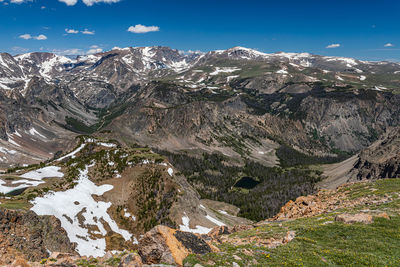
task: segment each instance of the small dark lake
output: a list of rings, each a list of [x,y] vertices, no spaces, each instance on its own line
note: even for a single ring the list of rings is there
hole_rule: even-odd
[[[11,191],[6,194],[6,196],[17,196],[23,193],[28,187],[24,187],[26,188],[22,188]]]
[[[236,187],[247,189],[251,189],[258,185],[260,182],[251,177],[246,176],[244,177],[243,177],[233,186]]]

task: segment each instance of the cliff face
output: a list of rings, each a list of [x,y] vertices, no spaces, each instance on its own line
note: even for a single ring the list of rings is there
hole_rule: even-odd
[[[354,166],[354,171],[356,174],[357,179],[369,179],[392,178],[400,178],[400,128],[395,128],[387,132],[382,139],[376,142],[366,149],[361,152],[355,165]]]
[[[74,253],[75,249],[75,245],[70,243],[66,232],[61,226],[60,221],[51,216],[39,216],[31,211],[17,211],[0,208],[0,264],[11,264],[18,255],[22,256],[28,260],[33,261],[38,261],[49,256],[52,251],[57,251],[69,253]]]

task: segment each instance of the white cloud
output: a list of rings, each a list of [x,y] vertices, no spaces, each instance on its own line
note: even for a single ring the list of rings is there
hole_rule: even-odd
[[[82,0],[83,3],[88,6],[92,6],[93,4],[102,3],[108,3],[108,4],[120,2],[122,0]],[[59,1],[64,3],[69,6],[73,6],[79,1],[77,0],[59,0]],[[21,0],[15,0],[18,1],[23,1]]]
[[[32,38],[33,37],[29,34],[22,34],[24,35],[20,35],[19,38],[27,40]]]
[[[100,53],[104,50],[103,49],[96,45],[92,45],[88,51],[85,53],[89,55],[92,54]]]
[[[122,0],[83,0],[83,1],[87,6],[91,6],[96,3],[108,3],[108,4],[120,2]]]
[[[66,27],[65,31],[66,33],[71,34],[76,34],[80,32],[77,30],[71,29],[67,29]]]
[[[385,47],[394,47],[395,45],[391,43],[388,43],[383,46]]]
[[[72,6],[76,4],[77,2],[77,0],[60,0],[58,1],[63,2],[68,6]]]
[[[146,26],[139,24],[138,24],[134,26],[130,26],[128,29],[129,32],[136,33],[141,33],[156,32],[160,30],[161,29],[157,26]]]
[[[31,39],[40,40],[46,40],[47,38],[47,36],[46,36],[42,34],[41,34],[37,36],[33,36],[30,34],[22,34],[24,35],[20,35],[19,38],[27,40]]]
[[[12,0],[9,2],[16,4],[20,4],[26,2],[30,2],[33,0]]]
[[[90,35],[94,35],[95,33],[95,31],[89,31],[88,29],[84,29],[86,30],[80,32],[83,34]]]
[[[327,46],[325,47],[327,48],[337,48],[341,46],[340,44],[331,44]]]
[[[41,35],[34,37],[33,38],[33,39],[40,40],[47,40],[47,36],[46,36],[42,34]]]

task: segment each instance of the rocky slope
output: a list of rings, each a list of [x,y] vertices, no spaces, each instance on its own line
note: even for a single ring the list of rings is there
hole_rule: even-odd
[[[366,149],[361,152],[354,166],[354,171],[356,174],[357,179],[370,179],[393,178],[399,178],[400,176],[400,128],[396,128],[387,132],[382,139],[376,142]]]
[[[344,161],[334,164],[323,166],[325,179],[318,183],[319,188],[335,188],[344,183],[360,180],[373,180],[387,178],[399,178],[399,158],[400,154],[399,147],[399,138],[400,134],[398,127],[393,128],[389,128],[385,134],[381,138],[359,153]]]
[[[1,106],[17,105],[13,112],[4,112],[0,126],[1,140],[8,141],[8,135],[28,130],[36,123],[45,130],[55,133],[53,145],[40,145],[46,152],[56,153],[71,131],[81,133],[91,133],[107,129],[114,130],[117,137],[131,139],[168,151],[184,150],[202,153],[221,152],[238,161],[247,156],[270,167],[279,163],[276,154],[281,146],[288,146],[306,154],[323,157],[341,157],[347,153],[354,153],[368,146],[390,127],[398,125],[399,99],[397,92],[399,84],[400,64],[388,62],[369,62],[346,58],[319,56],[306,53],[282,53],[268,54],[241,47],[202,54],[198,53],[184,54],[166,47],[138,47],[118,49],[102,53],[74,58],[59,56],[49,53],[31,53],[14,56],[3,53],[0,60]],[[23,163],[23,158],[7,155],[3,161],[4,165]],[[52,157],[41,152],[35,157],[40,159]],[[11,143],[6,145],[8,150],[15,150],[16,146]],[[50,138],[45,131],[38,130],[40,134]]]
[[[2,211],[3,237],[0,242],[1,248],[5,248],[4,253],[10,253],[11,249],[21,251],[21,257],[27,260],[36,260],[47,257],[54,251],[79,255],[101,257],[109,251],[137,248],[139,237],[159,223],[188,232],[206,234],[215,226],[224,225],[246,224],[251,221],[236,216],[238,209],[231,205],[213,201],[200,200],[199,194],[195,191],[181,174],[175,172],[174,167],[163,157],[146,148],[134,146],[127,147],[121,146],[115,141],[108,141],[80,135],[79,141],[73,151],[49,162],[20,168],[9,169],[7,174],[0,176],[0,189],[2,197],[0,206],[7,209]],[[12,258],[4,257],[4,264],[10,263]]]
[[[156,226],[141,237],[136,251],[109,252],[104,257],[81,257],[66,253],[54,253],[40,262],[29,262],[21,258],[14,261],[14,265],[33,266],[144,266],[148,264],[167,264],[171,266],[237,266],[296,265],[316,266],[321,265],[346,265],[350,264],[365,265],[397,265],[398,237],[399,210],[400,206],[398,195],[400,187],[400,179],[386,179],[374,182],[359,182],[344,185],[335,190],[322,190],[316,195],[303,196],[286,204],[274,218],[254,224],[240,225],[232,227],[222,226],[216,227],[206,235],[195,234],[172,229],[166,226]]]
[[[316,191],[316,183],[321,179],[319,171],[309,165],[339,162],[369,146],[391,128],[399,125],[399,64],[387,62],[366,62],[353,59],[289,53],[267,54],[241,47],[201,54],[186,54],[164,47],[122,48],[93,55],[68,58],[46,53],[32,53],[14,56],[3,54],[0,66],[5,77],[1,77],[3,96],[0,100],[0,121],[0,164],[5,168],[25,165],[51,159],[71,149],[77,134],[93,134],[118,141],[126,146],[136,143],[143,147],[147,146],[165,156],[187,178],[190,185],[204,198],[232,203],[240,208],[239,215],[254,220],[261,220],[275,215],[284,203],[301,195],[311,194]],[[254,187],[244,188],[236,185],[245,177],[253,181]]]
[[[288,225],[276,229],[268,223],[232,236],[226,234],[242,229],[233,226],[274,217],[285,203],[300,196],[314,194],[321,182],[333,188],[352,180],[398,177],[399,154],[398,147],[400,103],[400,64],[388,62],[369,62],[346,58],[290,53],[267,54],[241,47],[218,51],[185,54],[166,47],[119,48],[103,53],[72,58],[48,53],[32,53],[14,56],[0,53],[0,166],[5,174],[0,177],[1,206],[8,209],[33,210],[46,229],[33,241],[41,243],[31,255],[22,255],[25,260],[49,254],[50,245],[42,241],[54,225],[41,216],[57,217],[64,232],[60,231],[60,239],[50,242],[65,254],[72,250],[86,257],[82,264],[89,264],[90,257],[104,257],[100,260],[103,264],[116,258],[147,263],[161,262],[182,263],[185,256],[198,250],[190,244],[206,241],[199,249],[207,255],[196,259],[212,266],[208,261],[224,265],[226,249],[238,250],[229,244],[249,246],[252,241],[263,243],[262,253],[254,252],[248,247],[237,255],[229,255],[229,263],[244,260],[242,265],[266,264],[267,251],[289,242],[300,233]],[[326,204],[320,195],[289,203],[277,217],[285,219],[319,214],[314,207],[321,212],[336,212],[333,207],[345,208],[337,198]],[[328,179],[322,181],[320,164],[330,164]],[[109,254],[115,250],[136,250],[139,243],[139,254],[125,252],[115,257]],[[155,249],[140,249],[141,236],[146,233],[146,245]],[[258,237],[255,233],[270,231],[270,226],[279,232]],[[22,224],[18,233],[31,231],[28,225]],[[167,235],[175,242],[157,242]],[[71,246],[62,246],[66,234]],[[16,216],[34,216],[18,211]],[[229,226],[212,231],[213,226]],[[345,198],[339,189],[335,195]],[[170,228],[152,228],[160,224]],[[171,253],[163,253],[166,245]],[[69,254],[56,257],[76,257]],[[172,250],[180,254],[174,258]],[[7,235],[4,245],[11,240]],[[372,203],[382,205],[373,198]],[[211,236],[199,236],[211,232]]]

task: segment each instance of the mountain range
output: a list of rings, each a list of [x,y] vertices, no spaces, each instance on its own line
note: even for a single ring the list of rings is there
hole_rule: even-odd
[[[13,56],[6,53],[0,53],[0,165],[2,172],[0,188],[5,197],[0,204],[1,208],[34,211],[20,216],[23,222],[15,232],[29,233],[36,243],[57,230],[61,237],[24,251],[30,260],[38,260],[53,250],[90,256],[103,256],[108,251],[134,248],[141,236],[159,224],[198,234],[209,233],[214,226],[245,224],[274,217],[286,203],[301,196],[315,193],[321,188],[334,188],[348,182],[400,177],[399,161],[400,87],[400,64],[392,62],[372,62],[340,57],[320,56],[307,53],[263,53],[250,48],[238,47],[205,53],[197,52],[186,53],[166,47],[129,47],[85,56],[62,56],[50,53],[30,53]],[[39,220],[42,234],[39,238],[26,220]],[[59,222],[45,220],[42,216],[54,216]],[[8,219],[21,215],[6,213]],[[102,205],[105,210],[95,209]],[[16,251],[21,248],[11,245]]]

